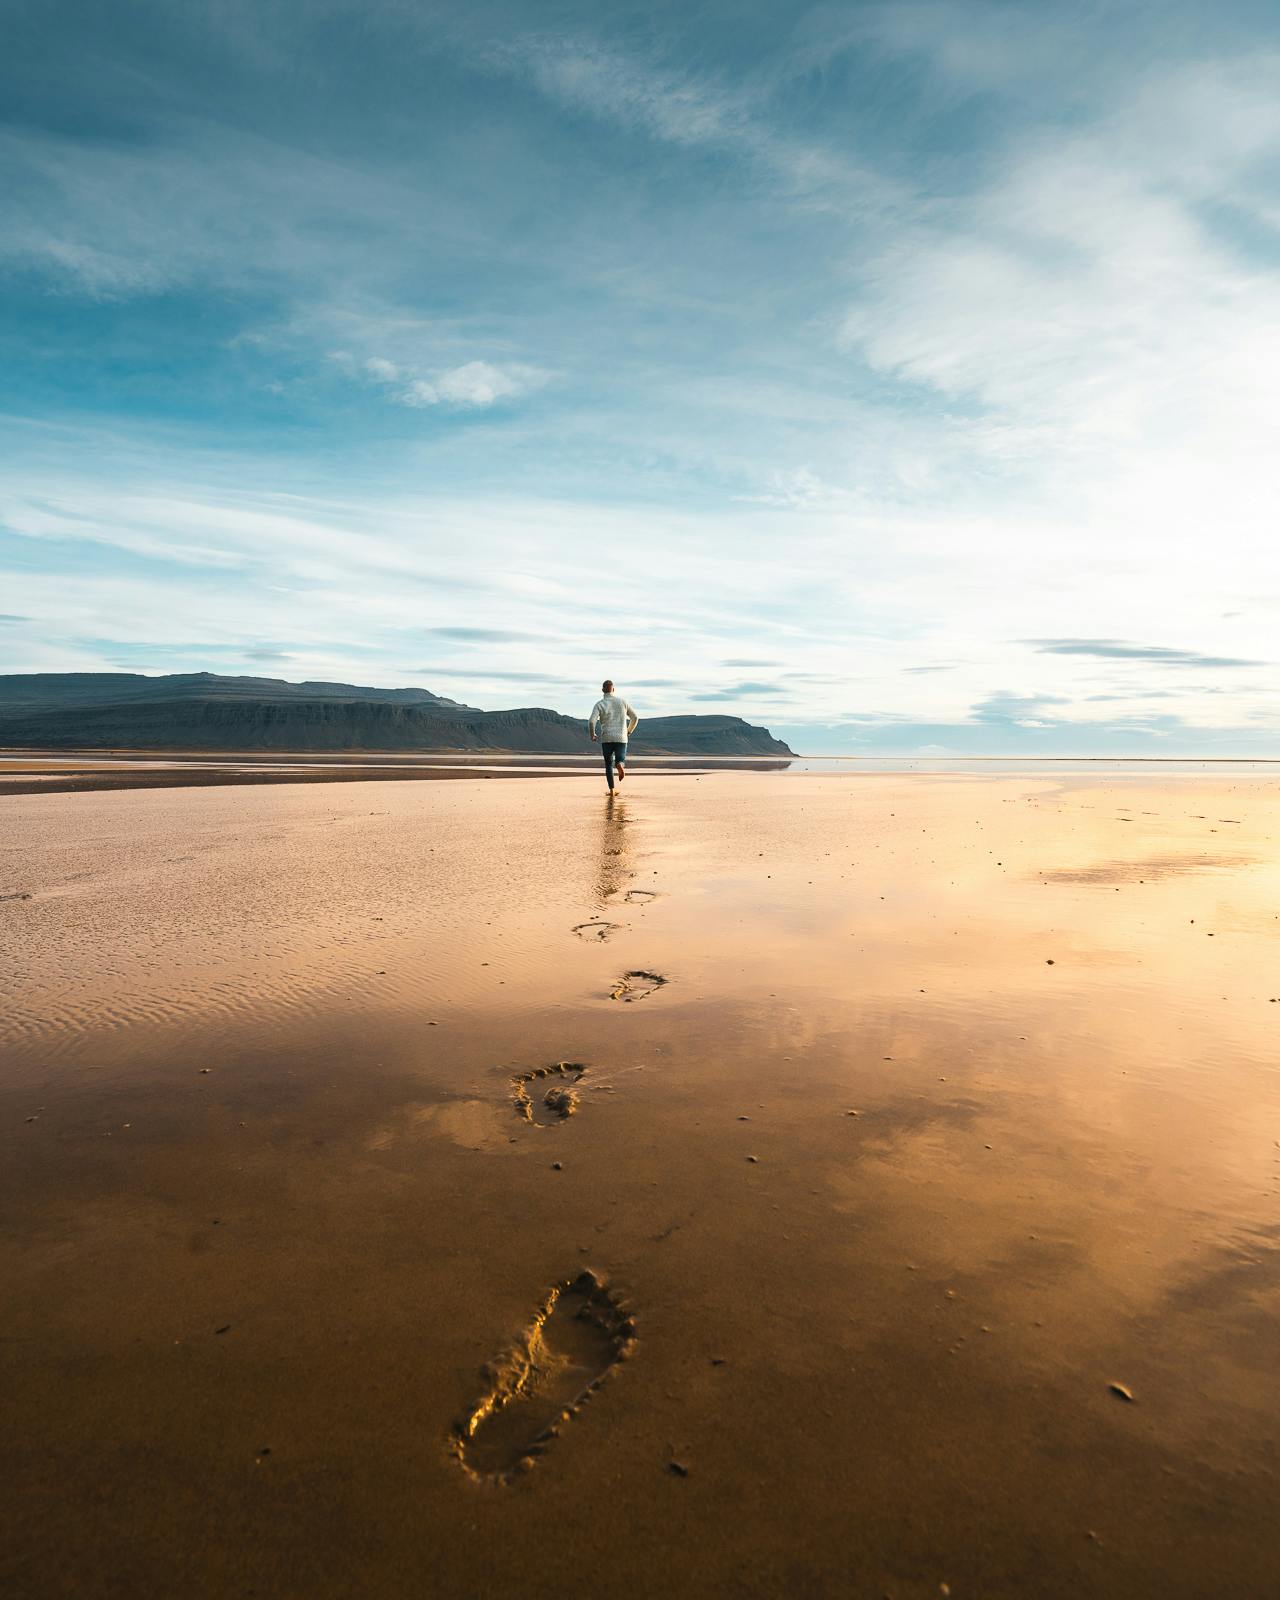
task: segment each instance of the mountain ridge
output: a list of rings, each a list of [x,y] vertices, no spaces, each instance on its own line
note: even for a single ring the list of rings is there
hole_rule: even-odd
[[[585,722],[540,706],[487,712],[416,687],[385,689],[344,684],[202,674],[58,673],[0,675],[0,745],[15,748],[111,748],[220,750],[487,751],[526,754],[570,754],[589,749]],[[725,714],[689,714],[644,719],[632,741],[633,753],[712,755],[793,755],[789,747],[762,728]]]

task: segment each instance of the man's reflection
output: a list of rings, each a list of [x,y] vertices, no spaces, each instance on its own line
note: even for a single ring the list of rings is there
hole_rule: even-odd
[[[598,904],[602,908],[625,887],[626,881],[631,875],[628,862],[628,830],[627,801],[611,793],[604,802],[599,861],[596,888]]]

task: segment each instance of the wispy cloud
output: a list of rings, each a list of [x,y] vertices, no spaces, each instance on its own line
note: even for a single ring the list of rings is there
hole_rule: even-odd
[[[1260,660],[1214,655],[1168,647],[1142,645],[1107,639],[1045,639],[1029,641],[1039,653],[1066,656],[1079,656],[1115,660],[1133,660],[1173,665],[1212,668],[1245,668],[1266,665]]]
[[[497,71],[527,79],[555,101],[658,141],[692,149],[709,148],[736,155],[766,170],[783,193],[808,205],[885,203],[895,190],[888,178],[855,160],[847,151],[803,138],[774,116],[761,89],[705,69],[700,73],[668,59],[656,48],[647,55],[583,34],[539,32],[519,36],[482,52],[479,59]]]
[[[330,360],[350,376],[381,386],[388,398],[411,408],[442,407],[466,410],[486,409],[502,402],[524,396],[545,385],[551,374],[529,364],[512,362],[500,364],[476,359],[448,368],[439,368],[426,375],[379,355],[358,360],[347,350],[330,351]]]
[[[432,665],[410,669],[428,684],[435,679],[466,680],[478,685],[490,682],[569,686],[580,687],[577,680],[537,671],[509,670],[472,667],[466,668]]]
[[[745,682],[712,691],[702,691],[691,694],[690,699],[700,702],[725,702],[756,698],[767,698],[783,696],[789,691],[776,684],[753,682]]]
[[[0,134],[0,170],[10,199],[0,229],[0,259],[46,271],[52,287],[109,301],[149,295],[197,284],[231,287],[304,279],[313,286],[369,281],[371,255],[394,240],[398,249],[419,233],[410,190],[397,176],[226,125],[169,115],[152,140],[100,140],[13,126]]]
[[[981,722],[1006,723],[1026,727],[1045,727],[1048,723],[1043,714],[1048,707],[1068,706],[1071,702],[1067,697],[1047,694],[1023,694],[1007,691],[998,691],[981,700],[972,707],[971,713],[973,720]]]
[[[925,209],[881,254],[844,326],[845,339],[875,366],[958,401],[979,401],[985,412],[963,428],[970,441],[996,462],[1079,473],[1082,458],[1110,474],[1158,488],[1146,471],[1157,460],[1173,473],[1160,498],[1161,509],[1195,488],[1198,509],[1208,488],[1198,470],[1209,454],[1241,464],[1256,458],[1277,392],[1274,363],[1260,354],[1280,351],[1280,287],[1241,253],[1231,231],[1215,227],[1205,207],[1226,202],[1268,230],[1268,206],[1257,184],[1256,164],[1280,139],[1280,102],[1275,93],[1280,57],[1250,55],[1200,66],[1148,67],[1108,111],[1083,127],[1043,127],[1024,134],[978,192]],[[1233,497],[1219,479],[1213,487],[1219,516]],[[1186,446],[1191,458],[1181,464],[1172,453]]]
[[[524,631],[473,626],[438,626],[422,629],[423,633],[437,638],[466,643],[544,642],[536,634]]]

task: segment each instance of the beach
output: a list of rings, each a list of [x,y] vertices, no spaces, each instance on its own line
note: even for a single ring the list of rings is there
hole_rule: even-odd
[[[613,803],[595,772],[489,782],[281,782],[0,795],[2,1258],[6,1294],[3,1587],[6,1596],[557,1596],[600,1588],[641,1596],[1261,1596],[1274,1592],[1280,1476],[1280,785],[1259,772],[1173,773],[1140,767],[1103,773],[634,771]]]

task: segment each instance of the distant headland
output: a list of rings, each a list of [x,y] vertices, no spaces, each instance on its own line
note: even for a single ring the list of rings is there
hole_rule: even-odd
[[[516,754],[573,754],[589,749],[585,721],[540,706],[487,712],[415,687],[387,689],[330,682],[301,682],[197,672],[156,676],[128,673],[45,673],[0,675],[0,747],[45,749],[126,748],[138,749],[344,751],[505,752]],[[707,756],[794,755],[766,729],[729,715],[690,714],[643,718],[631,744],[635,753]]]

